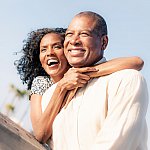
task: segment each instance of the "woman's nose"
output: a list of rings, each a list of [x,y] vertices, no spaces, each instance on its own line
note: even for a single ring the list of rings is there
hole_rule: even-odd
[[[53,55],[54,53],[54,49],[50,47],[48,47],[47,54],[47,56]]]

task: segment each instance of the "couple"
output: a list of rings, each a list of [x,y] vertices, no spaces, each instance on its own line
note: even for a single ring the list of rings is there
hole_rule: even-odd
[[[101,69],[100,64],[105,66],[108,63],[103,56],[103,54],[108,42],[106,21],[99,15],[92,12],[81,12],[74,17],[69,26],[65,34],[64,48],[63,43],[64,38],[63,34],[51,33],[42,36],[39,47],[40,51],[35,51],[34,54],[40,56],[34,60],[34,63],[39,65],[40,71],[43,72],[42,76],[46,75],[44,71],[51,76],[51,82],[49,79],[50,84],[57,83],[44,92],[43,97],[39,97],[35,90],[31,97],[31,117],[33,128],[36,138],[40,141],[46,142],[49,138],[51,143],[50,145],[52,149],[61,150],[95,149],[112,150],[143,150],[147,149],[146,145],[147,135],[145,117],[147,109],[148,99],[147,88],[144,79],[139,72],[131,69],[116,71],[126,68],[130,68],[127,66],[112,71],[111,69],[101,74]],[[30,80],[22,80],[29,85],[27,89],[31,89],[31,81],[33,78]],[[32,71],[35,67],[28,63],[28,64]],[[74,68],[68,69],[71,67],[67,64],[66,57],[70,65]],[[98,65],[94,68],[86,66]],[[18,71],[22,64],[18,64]],[[98,78],[90,78],[93,77],[101,76],[106,75]],[[32,74],[27,74],[28,69],[26,73],[28,77]],[[37,69],[34,69],[35,73],[37,73]],[[39,84],[39,79],[35,82]],[[66,58],[63,56],[64,51]],[[132,68],[137,69],[136,67],[132,66]],[[37,42],[31,41],[35,44]]]

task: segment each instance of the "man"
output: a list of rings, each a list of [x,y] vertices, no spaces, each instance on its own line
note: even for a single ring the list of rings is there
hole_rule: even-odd
[[[92,79],[86,86],[78,90],[73,99],[71,100],[66,109],[62,109],[55,119],[53,125],[53,144],[55,150],[146,150],[147,148],[146,144],[147,140],[147,131],[145,118],[148,102],[148,95],[145,80],[139,72],[131,69],[127,69],[125,70],[119,71],[107,76]],[[105,62],[103,54],[108,42],[106,21],[101,16],[93,12],[81,12],[74,17],[67,30],[64,45],[64,52],[71,66],[76,67],[81,67],[90,66],[97,63],[101,63]]]

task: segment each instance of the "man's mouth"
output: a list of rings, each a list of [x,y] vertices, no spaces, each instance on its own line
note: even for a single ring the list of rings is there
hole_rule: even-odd
[[[71,55],[72,56],[78,57],[82,56],[85,52],[85,50],[83,49],[70,49],[69,52]]]
[[[47,65],[49,66],[53,66],[58,64],[60,62],[58,60],[50,59],[47,61]]]

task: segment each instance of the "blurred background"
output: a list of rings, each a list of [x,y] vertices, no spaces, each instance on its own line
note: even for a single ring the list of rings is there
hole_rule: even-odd
[[[141,71],[147,81],[149,92],[150,93],[150,24],[149,14],[150,14],[150,0],[122,0],[124,1],[117,0],[113,1],[99,0],[89,1],[91,0],[78,0],[74,1],[66,0],[61,1],[57,0],[54,1],[50,0],[6,0],[4,1],[0,0],[0,53],[1,51],[0,59],[1,63],[0,64],[1,71],[0,76],[0,89],[1,93],[0,102],[0,111],[5,114],[18,123],[24,128],[30,132],[32,132],[31,121],[30,123],[29,113],[30,105],[29,107],[28,93],[26,90],[26,86],[22,84],[18,74],[14,65],[14,61],[20,58],[21,54],[15,54],[22,49],[23,44],[23,40],[27,38],[27,34],[33,30],[40,28],[47,27],[67,27],[73,16],[79,12],[82,11],[88,10],[96,12],[102,15],[105,19],[107,23],[108,27],[109,44],[105,52],[105,55],[108,60],[114,58],[118,57],[133,56],[138,56],[142,58],[145,63],[143,69]],[[150,106],[148,106],[148,110],[146,118],[147,119],[149,134],[148,146],[150,150]]]

